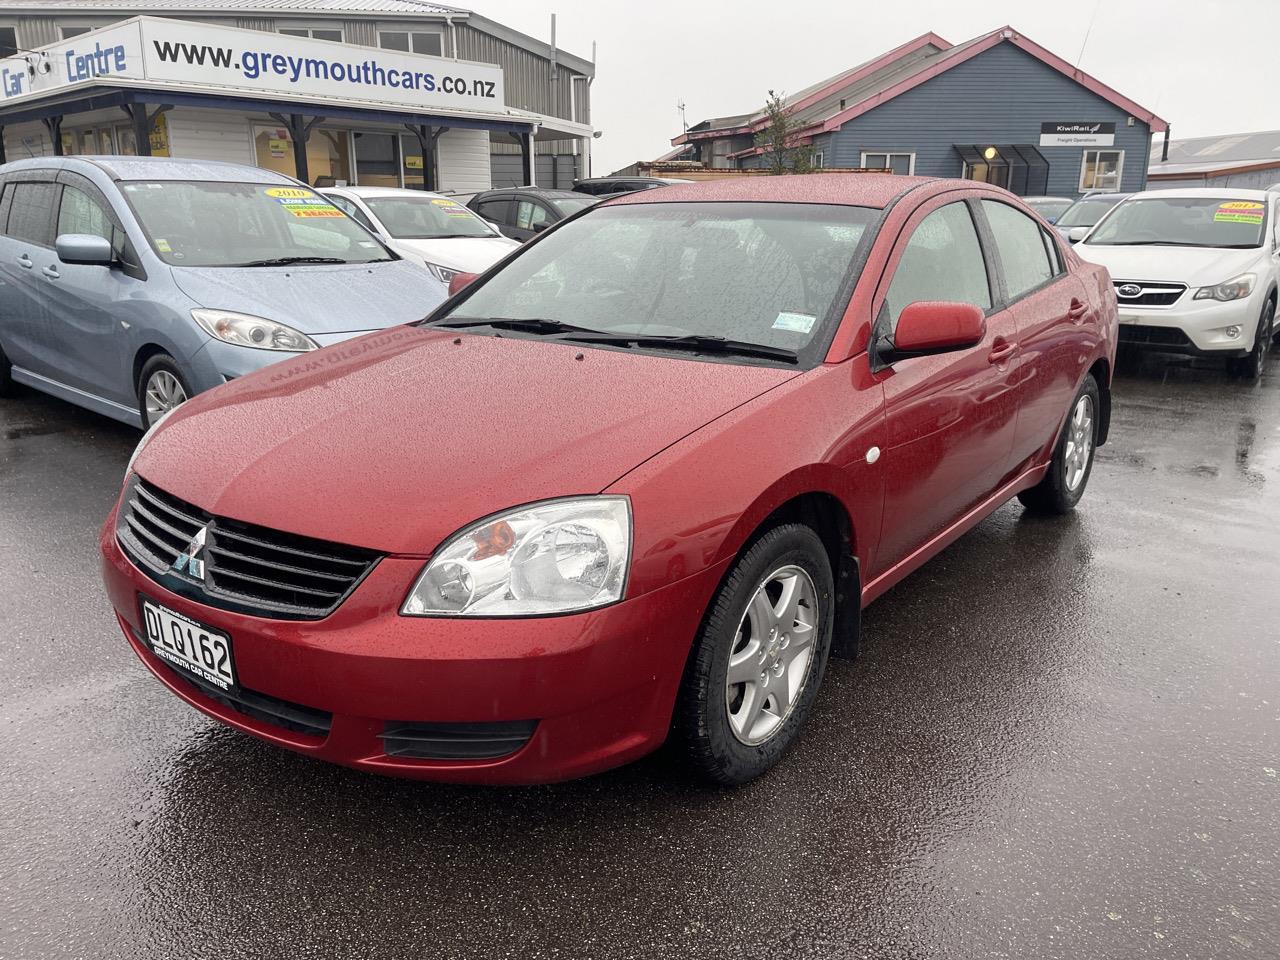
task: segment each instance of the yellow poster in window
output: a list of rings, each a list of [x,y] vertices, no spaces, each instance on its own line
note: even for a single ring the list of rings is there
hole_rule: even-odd
[[[406,156],[404,161],[405,169],[423,169],[423,156]]]
[[[149,138],[150,152],[152,156],[169,157],[170,153],[167,125],[166,114],[162,112],[155,116],[150,129]]]

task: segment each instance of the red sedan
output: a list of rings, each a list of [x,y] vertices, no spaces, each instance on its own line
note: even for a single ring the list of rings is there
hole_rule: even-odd
[[[301,753],[374,772],[437,780],[524,784],[582,776],[638,758],[671,738],[704,777],[739,784],[767,770],[794,740],[815,702],[828,657],[855,653],[862,608],[1015,495],[1033,512],[1069,512],[1085,490],[1096,447],[1106,440],[1117,316],[1106,270],[1084,262],[1012,194],[976,183],[891,176],[833,174],[679,185],[609,201],[565,221],[453,296],[426,320],[287,361],[189,400],[142,440],[101,540],[107,590],[127,639],[146,666],[180,698],[226,724]]]

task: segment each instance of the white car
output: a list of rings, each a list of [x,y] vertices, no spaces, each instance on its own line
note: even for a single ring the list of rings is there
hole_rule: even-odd
[[[1274,333],[1280,254],[1280,193],[1220,187],[1139,192],[1116,206],[1073,247],[1085,259],[1108,267],[1116,291],[1120,322],[1119,341],[1160,351],[1223,357],[1230,373],[1251,379],[1261,376]]]
[[[481,273],[521,245],[503,235],[492,225],[452,198],[437,193],[410,189],[350,186],[320,189],[320,193],[376,234],[401,257],[423,265],[446,285],[457,273]]]

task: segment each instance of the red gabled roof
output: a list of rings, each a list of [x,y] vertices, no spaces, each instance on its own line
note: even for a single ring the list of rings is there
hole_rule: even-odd
[[[797,131],[798,143],[817,134],[836,130],[845,123],[981,54],[1003,42],[1008,42],[1146,124],[1152,132],[1168,131],[1168,123],[1155,114],[1006,25],[955,47],[933,33],[920,36],[878,58],[834,78],[787,107],[788,112],[794,112],[816,103],[845,85],[854,83],[929,45],[939,48],[939,52],[921,61],[920,67],[887,86],[868,94],[839,112],[810,124]],[[672,140],[673,144],[685,143],[689,140],[755,132],[768,124],[757,113],[749,122],[732,127],[683,135]],[[746,156],[762,152],[759,147],[737,152],[734,157]]]
[[[842,124],[992,48],[1002,42],[1010,43],[1093,92],[1148,125],[1152,133],[1166,131],[1169,124],[1155,114],[1084,72],[1006,25],[978,38],[946,51],[923,65],[922,69],[834,115],[803,133],[826,132],[839,128]]]

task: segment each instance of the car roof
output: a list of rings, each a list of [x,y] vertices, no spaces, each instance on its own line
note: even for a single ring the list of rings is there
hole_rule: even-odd
[[[1076,202],[1087,200],[1122,200],[1134,195],[1131,193],[1110,193],[1094,192],[1082,196]]]
[[[542,197],[553,198],[564,198],[583,199],[584,195],[575,191],[570,190],[546,188],[533,186],[495,188],[476,194],[473,199],[484,197],[494,194],[513,194],[518,193],[531,194]]]
[[[1129,195],[1135,198],[1157,198],[1162,196],[1177,198],[1209,198],[1263,200],[1269,199],[1269,191],[1261,189],[1231,188],[1230,187],[1216,188],[1184,188],[1161,190],[1149,190]]]
[[[671,184],[660,190],[648,190],[604,199],[604,206],[640,203],[704,202],[779,202],[829,204],[882,208],[907,191],[936,179],[892,174],[831,173],[825,174],[738,177],[683,184]]]
[[[1061,201],[1072,202],[1072,198],[1063,196],[1045,195],[1040,195],[1036,196],[1026,196],[1022,197],[1024,202],[1039,201]]]
[[[409,197],[435,199],[453,199],[436,192],[407,188],[358,186],[343,186],[341,187],[328,187],[318,189],[322,193],[343,193],[362,198],[379,197]]]
[[[5,165],[4,170],[57,168],[72,170],[92,166],[104,171],[111,179],[123,181],[132,180],[212,181],[277,184],[298,186],[297,180],[263,168],[226,162],[177,158],[96,155],[89,156],[49,157],[24,159]]]

